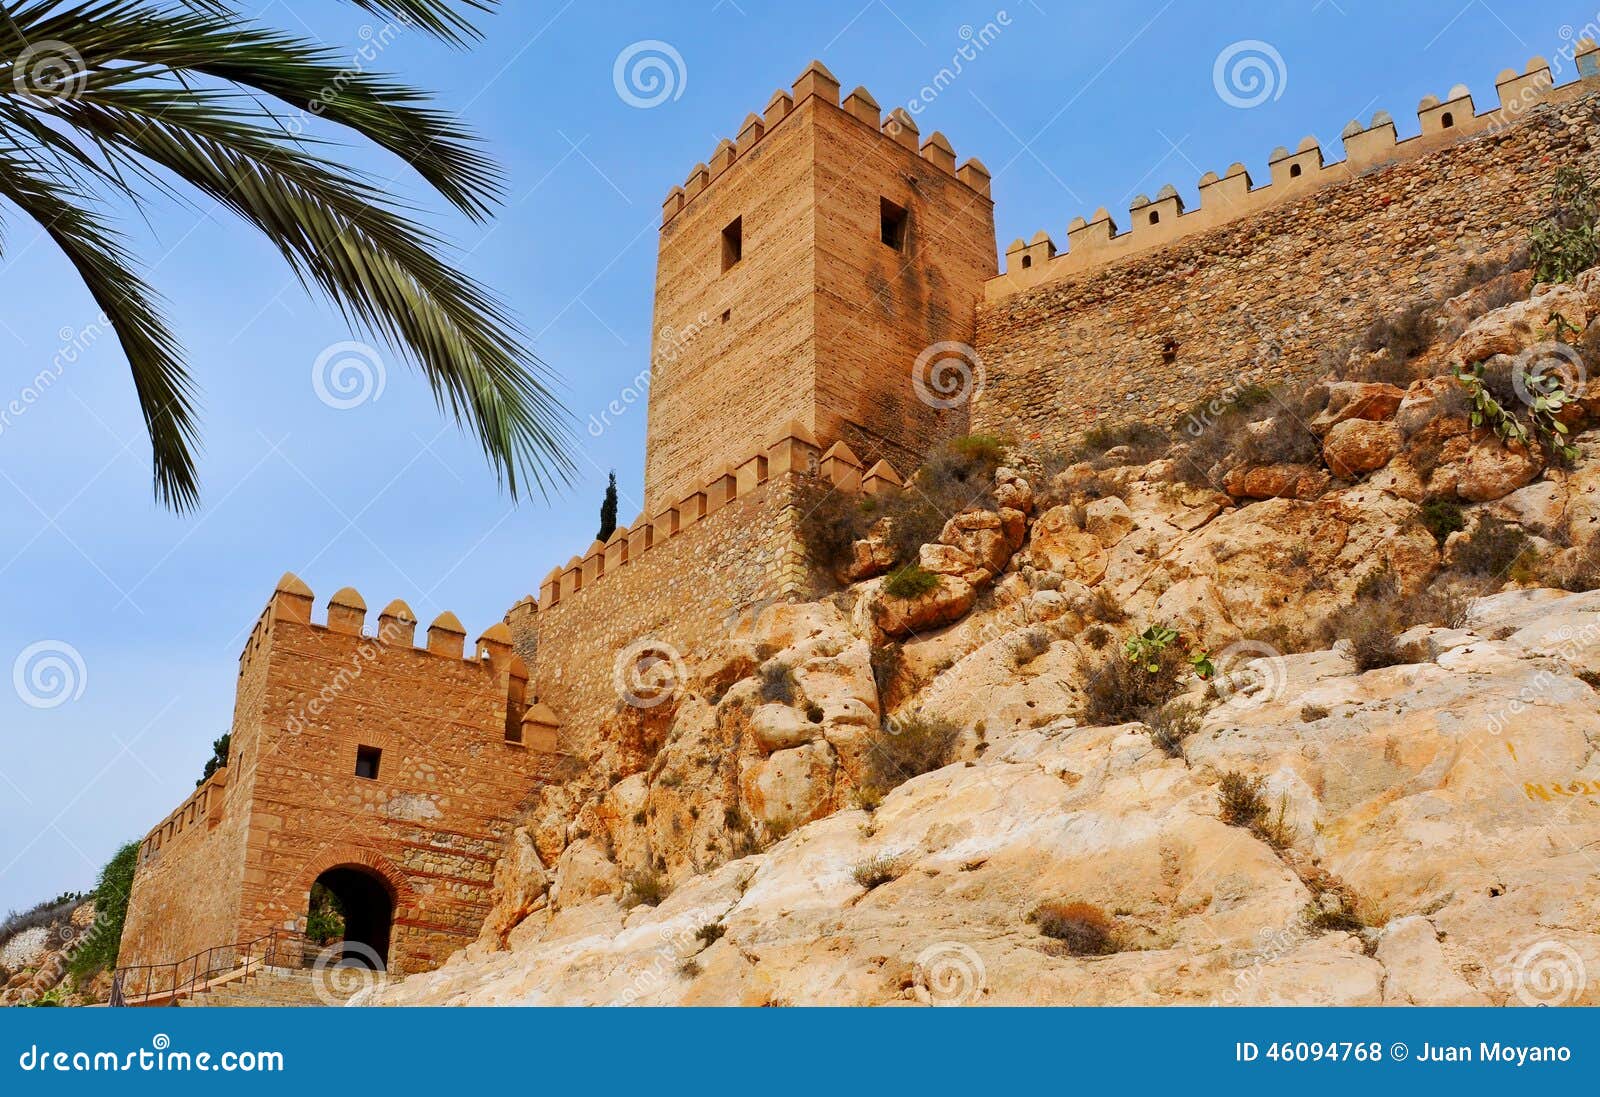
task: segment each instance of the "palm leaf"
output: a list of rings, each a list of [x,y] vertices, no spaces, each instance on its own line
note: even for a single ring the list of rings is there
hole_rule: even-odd
[[[498,173],[453,118],[426,105],[426,96],[389,77],[348,71],[325,47],[241,22],[225,3],[137,0],[0,0],[0,57],[22,58],[32,42],[68,42],[82,64],[67,87],[34,87],[0,61],[0,196],[39,223],[70,259],[108,316],[126,350],[152,441],[158,496],[179,509],[195,504],[193,389],[174,341],[113,229],[91,208],[99,195],[140,204],[148,193],[197,191],[227,206],[273,242],[304,286],[327,295],[353,325],[394,345],[423,372],[440,406],[477,437],[490,463],[514,497],[530,481],[544,491],[571,479],[570,428],[547,369],[531,352],[505,306],[441,258],[444,242],[401,212],[379,182],[338,165],[327,142],[300,134],[276,104],[309,111],[404,157],[432,187],[469,216],[483,218],[499,195]],[[443,37],[462,6],[486,10],[492,3],[354,1],[367,9],[409,19]]]

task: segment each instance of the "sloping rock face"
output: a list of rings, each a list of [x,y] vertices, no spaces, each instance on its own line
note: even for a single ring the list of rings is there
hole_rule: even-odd
[[[1143,726],[1077,727],[1069,719],[994,735],[982,756],[918,777],[893,790],[873,812],[848,808],[806,825],[765,851],[685,880],[660,906],[626,909],[609,893],[565,908],[505,953],[474,949],[440,970],[370,994],[370,1004],[1338,1004],[1600,1004],[1600,919],[1592,851],[1600,839],[1600,695],[1579,676],[1600,672],[1600,597],[1531,589],[1475,601],[1465,629],[1434,632],[1434,659],[1357,674],[1344,655],[1325,652],[1274,659],[1264,689],[1213,708],[1188,744],[1188,763],[1157,750]],[[1107,914],[1119,944],[1105,955],[1073,956],[1028,919],[1041,902],[1088,902]],[[1261,776],[1288,840],[1280,844],[1219,819],[1218,777],[1229,771]],[[1331,927],[1316,915],[1331,878],[1349,898],[1356,921]],[[859,868],[873,862],[892,865],[888,881],[867,888]]]
[[[497,900],[478,942],[439,971],[371,992],[363,1001],[384,1004],[1600,1004],[1600,593],[1565,593],[1600,586],[1600,436],[1574,415],[1570,465],[1471,427],[1458,382],[1446,372],[1409,385],[1327,381],[1311,448],[1282,446],[1281,423],[1251,422],[1261,454],[1293,460],[1236,465],[1199,488],[1181,481],[1179,449],[1147,465],[1078,462],[1055,474],[1026,454],[996,472],[992,509],[955,513],[920,554],[919,596],[891,596],[884,529],[858,543],[841,592],[817,603],[773,606],[695,653],[669,702],[641,713],[620,708],[583,775],[540,791],[514,829],[496,873]],[[1213,653],[1220,671],[1210,682],[1184,671],[1190,713],[1179,748],[1142,722],[1100,727],[1087,719],[1103,662],[1150,625],[1174,629],[1192,654]],[[1519,355],[1560,329],[1579,330],[1600,312],[1600,273],[1478,317],[1461,297],[1456,338],[1425,358],[1447,372],[1489,354]],[[1373,619],[1401,604],[1429,605],[1428,625],[1397,624],[1380,659],[1350,636],[1353,609]],[[1241,787],[1259,810],[1239,815]]]

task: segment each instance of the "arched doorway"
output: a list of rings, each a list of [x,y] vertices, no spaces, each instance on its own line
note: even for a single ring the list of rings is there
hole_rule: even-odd
[[[328,869],[315,879],[308,900],[307,935],[313,942],[325,946],[343,945],[338,963],[387,970],[390,936],[396,901],[389,884],[382,876],[362,865],[345,864]]]

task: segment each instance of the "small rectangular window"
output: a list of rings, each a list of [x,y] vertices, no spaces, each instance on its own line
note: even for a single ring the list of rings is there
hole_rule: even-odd
[[[739,262],[742,257],[742,217],[737,217],[722,232],[721,236],[722,250],[722,271],[726,272]]]
[[[906,238],[907,214],[906,210],[885,198],[880,198],[881,242],[898,251],[904,251]]]
[[[356,777],[377,780],[382,749],[368,746],[358,746],[356,762]]]

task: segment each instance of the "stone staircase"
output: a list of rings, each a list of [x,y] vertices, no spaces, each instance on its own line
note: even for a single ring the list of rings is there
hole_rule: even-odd
[[[387,980],[386,975],[361,969],[342,969],[318,972],[281,968],[268,968],[233,982],[225,983],[180,999],[177,1004],[183,1007],[265,1007],[274,1008],[342,1006],[359,990]]]

